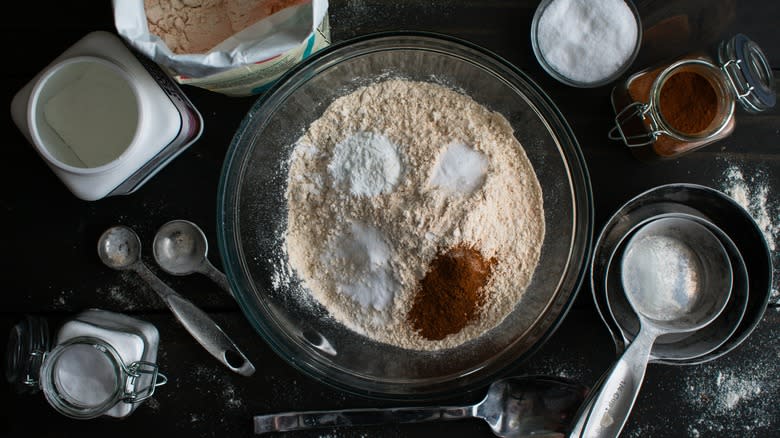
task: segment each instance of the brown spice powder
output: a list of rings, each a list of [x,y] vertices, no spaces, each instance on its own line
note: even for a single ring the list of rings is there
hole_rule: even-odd
[[[671,127],[680,132],[687,134],[695,134],[703,131],[709,127],[716,115],[718,107],[718,99],[713,87],[706,78],[694,72],[684,71],[674,74],[668,78],[661,89],[659,110],[664,118]]]
[[[667,79],[661,91],[662,96],[666,90],[667,98],[671,96],[669,92],[679,91],[683,81],[673,78],[684,73],[695,75],[705,82],[703,88],[709,87],[715,102],[711,104],[712,116],[699,114],[697,117],[707,122],[695,121],[691,123],[673,120],[680,117],[681,105],[663,101],[663,95],[657,105],[662,115],[673,128],[689,134],[700,132],[708,126],[716,116],[718,106],[714,88],[702,77],[695,72],[684,71],[675,74]],[[660,135],[651,146],[654,155],[663,158],[669,158],[695,149],[704,144],[704,140],[685,142],[677,140],[667,135]],[[628,94],[633,101],[648,103],[655,80],[666,67],[665,65],[635,76],[628,84]],[[696,129],[703,123],[707,124],[698,131],[685,131],[685,129]],[[646,148],[635,148],[632,152],[640,154]],[[674,88],[667,90],[670,80]],[[702,99],[699,95],[694,99]],[[692,92],[687,90],[686,95]],[[644,123],[649,123],[648,119]]]
[[[430,269],[422,280],[413,302],[408,318],[414,329],[427,339],[439,340],[459,331],[476,318],[485,299],[483,289],[490,277],[492,269],[496,262],[494,258],[486,260],[478,250],[470,246],[458,245],[443,254],[439,254],[431,263]]]

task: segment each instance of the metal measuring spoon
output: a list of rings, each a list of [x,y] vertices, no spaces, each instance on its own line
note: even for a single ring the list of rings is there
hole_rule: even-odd
[[[204,232],[195,223],[181,219],[168,221],[158,229],[153,242],[153,252],[155,260],[162,269],[170,274],[182,276],[198,272],[207,276],[235,298],[225,275],[210,263],[207,257],[208,249],[208,241]],[[337,352],[330,342],[321,334],[311,329],[304,329],[297,334],[302,339],[309,345],[329,355],[336,355]],[[305,326],[305,322],[301,322],[300,326]]]
[[[731,265],[727,254],[719,239],[701,224],[684,218],[670,217],[653,221],[644,226],[629,240],[621,262],[621,275],[626,297],[640,320],[639,333],[617,362],[607,373],[593,397],[592,407],[581,412],[588,419],[575,421],[577,436],[588,437],[617,436],[623,428],[640,389],[655,339],[662,334],[690,332],[706,326],[722,312],[731,293],[732,279]]]
[[[122,225],[109,228],[100,237],[98,243],[98,254],[102,262],[108,267],[119,270],[132,270],[148,283],[170,309],[188,332],[212,355],[234,372],[246,376],[254,374],[255,368],[234,343],[208,315],[192,303],[181,296],[159,279],[155,274],[151,272],[141,259],[141,243],[139,237],[132,229]]]
[[[153,246],[153,254],[156,261],[163,270],[171,274],[181,276],[198,272],[207,276],[227,292],[233,295],[228,282],[226,276],[212,265],[207,258],[208,248],[208,243],[205,233],[195,224],[186,220],[173,220],[161,226],[154,237]]]
[[[359,426],[413,423],[470,418],[481,418],[489,424],[495,435],[507,438],[514,438],[546,436],[560,436],[568,429],[570,421],[587,394],[587,387],[570,380],[557,377],[543,376],[523,376],[500,379],[491,384],[483,400],[473,405],[445,407],[413,407],[294,412],[254,416],[254,432],[257,434],[338,426]]]

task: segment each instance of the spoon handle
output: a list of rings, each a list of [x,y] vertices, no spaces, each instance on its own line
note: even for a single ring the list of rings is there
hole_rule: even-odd
[[[608,371],[602,379],[598,392],[593,401],[591,408],[582,414],[588,416],[582,427],[581,437],[615,437],[619,435],[631,411],[640,389],[643,381],[652,347],[658,335],[651,329],[643,328],[621,357]]]
[[[365,426],[389,424],[415,423],[466,418],[473,417],[473,406],[466,407],[415,407],[376,409],[361,409],[322,411],[293,412],[254,416],[254,433],[258,434],[339,426]]]
[[[204,265],[203,273],[214,282],[221,288],[227,292],[235,298],[228,281],[225,275],[215,267],[207,259]]]
[[[234,343],[207,314],[188,300],[181,296],[163,282],[142,263],[138,263],[134,269],[158,294],[188,332],[213,356],[234,372],[248,377],[254,373],[255,368]]]

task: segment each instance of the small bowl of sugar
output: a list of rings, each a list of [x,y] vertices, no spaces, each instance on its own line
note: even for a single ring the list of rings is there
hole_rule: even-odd
[[[531,24],[531,43],[536,58],[546,72],[559,81],[567,85],[580,88],[591,88],[606,85],[618,79],[633,63],[640,49],[642,37],[642,28],[640,16],[632,0],[543,0],[537,8]]]

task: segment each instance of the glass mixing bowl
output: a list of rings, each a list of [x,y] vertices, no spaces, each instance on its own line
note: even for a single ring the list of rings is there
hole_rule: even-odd
[[[393,399],[431,400],[482,386],[531,355],[552,334],[568,310],[584,277],[591,248],[593,221],[592,195],[586,166],[572,131],[549,97],[526,75],[498,56],[464,41],[428,33],[379,33],[334,45],[291,70],[251,108],[236,133],[225,159],[218,194],[218,245],[229,281],[244,314],[266,342],[292,365],[317,380],[359,395]],[[527,291],[502,323],[479,338],[451,349],[435,351],[414,351],[383,344],[353,332],[327,316],[323,308],[304,298],[308,293],[286,262],[283,240],[287,222],[286,188],[289,159],[296,141],[335,99],[372,82],[393,77],[440,83],[468,95],[481,104],[507,117],[533,166],[542,187],[546,228],[540,260]]]

